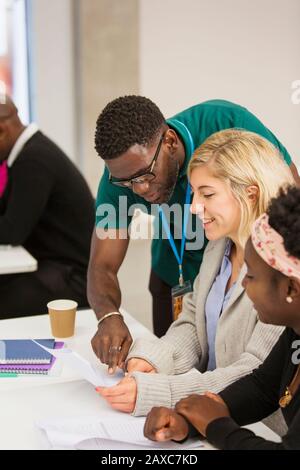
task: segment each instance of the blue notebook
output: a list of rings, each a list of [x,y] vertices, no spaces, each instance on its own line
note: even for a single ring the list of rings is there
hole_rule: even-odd
[[[46,351],[30,340],[0,340],[0,364],[50,364],[52,357],[52,355]],[[54,339],[37,339],[37,341],[46,347],[53,349],[55,341]]]

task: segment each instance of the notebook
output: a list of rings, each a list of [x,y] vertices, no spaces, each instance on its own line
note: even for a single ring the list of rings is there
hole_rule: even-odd
[[[0,375],[9,373],[28,374],[48,374],[50,370],[53,366],[56,360],[55,356],[51,356],[51,362],[48,364],[10,364],[0,365]],[[64,342],[55,342],[54,349],[60,349],[64,347]]]
[[[31,340],[0,340],[0,364],[50,364],[52,357],[50,353],[44,350],[37,345]],[[49,348],[54,348],[55,339],[38,339],[37,341],[43,345]]]

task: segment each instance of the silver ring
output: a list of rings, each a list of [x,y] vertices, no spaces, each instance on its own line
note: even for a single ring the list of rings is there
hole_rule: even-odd
[[[117,352],[121,351],[122,347],[120,346],[110,346],[109,351],[119,351]]]

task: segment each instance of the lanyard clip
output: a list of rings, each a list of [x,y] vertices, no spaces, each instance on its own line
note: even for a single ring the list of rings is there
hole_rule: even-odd
[[[184,280],[183,276],[182,265],[179,265],[179,285],[182,286],[184,285]]]

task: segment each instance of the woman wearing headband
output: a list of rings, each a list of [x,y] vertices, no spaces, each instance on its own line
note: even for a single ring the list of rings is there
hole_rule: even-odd
[[[145,428],[145,436],[155,440],[184,439],[188,433],[188,422],[217,447],[222,449],[267,450],[300,450],[300,188],[290,188],[286,192],[282,191],[279,197],[273,200],[266,214],[262,215],[255,223],[245,249],[245,260],[248,270],[243,282],[247,293],[255,306],[261,321],[268,324],[282,325],[287,327],[263,364],[251,374],[230,385],[219,396],[209,393],[199,396],[193,395],[180,401],[176,406],[176,411],[165,409],[154,409],[148,416]],[[257,436],[249,430],[239,427],[261,420],[281,407],[288,429],[280,443],[272,442]]]
[[[163,406],[174,407],[178,401],[192,393],[203,393],[207,390],[218,392],[259,366],[269,353],[282,332],[281,328],[259,322],[252,303],[245,293],[242,282],[246,269],[244,262],[244,247],[250,233],[251,226],[258,216],[265,212],[272,197],[276,196],[281,186],[293,182],[290,171],[275,148],[262,137],[247,131],[229,129],[212,135],[196,151],[189,165],[189,178],[194,193],[191,211],[201,217],[206,236],[210,241],[206,248],[200,272],[194,283],[194,292],[186,295],[183,304],[183,312],[164,337],[152,340],[138,339],[134,344],[128,356],[127,368],[129,373],[118,385],[108,388],[99,387],[98,391],[113,408],[136,415],[146,415],[153,406]]]

